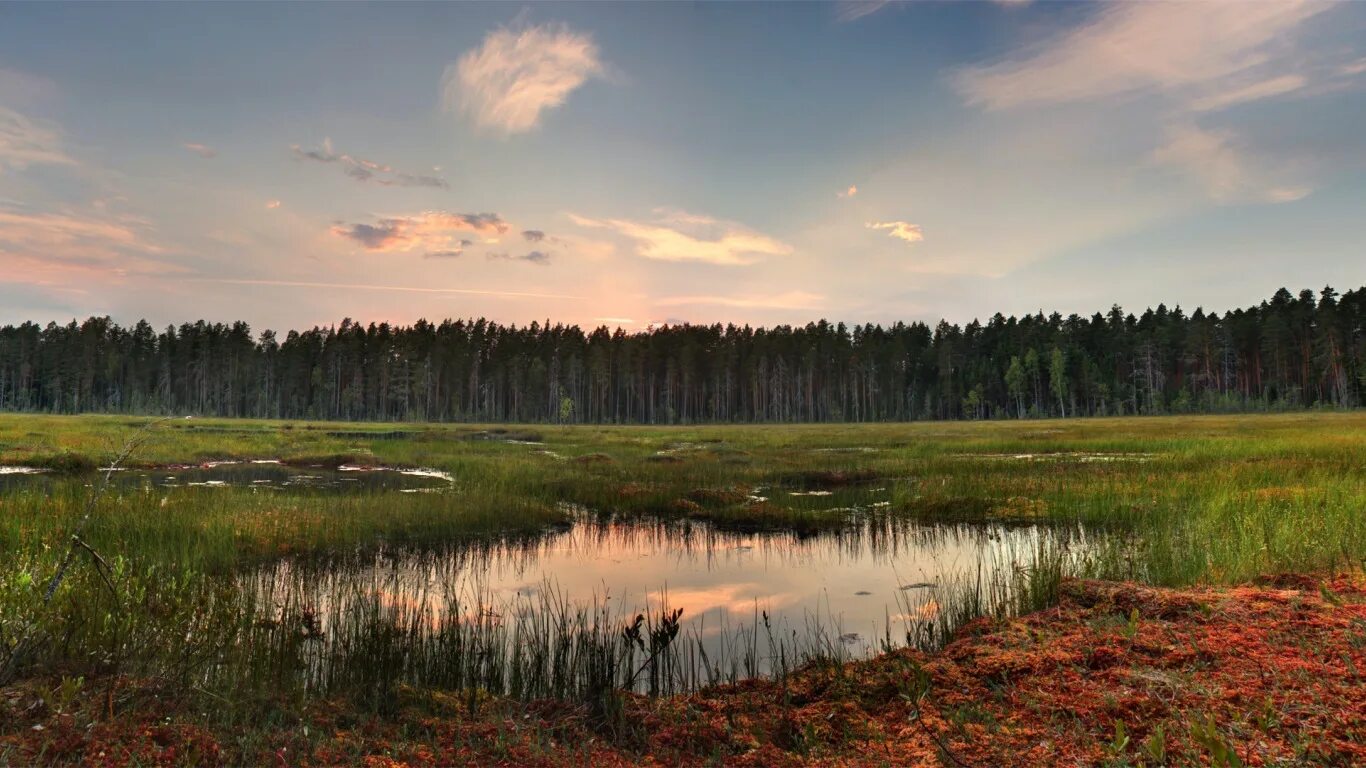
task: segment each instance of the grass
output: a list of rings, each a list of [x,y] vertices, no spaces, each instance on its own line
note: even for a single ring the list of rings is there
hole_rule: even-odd
[[[1086,546],[1067,550],[1049,545],[941,586],[913,642],[940,645],[976,616],[1015,616],[1056,603],[1066,576],[1126,580],[1161,586],[1236,585],[1270,574],[1336,572],[1366,565],[1366,413],[803,426],[593,427],[303,423],[195,419],[167,422],[132,460],[143,467],[266,458],[302,466],[372,465],[437,468],[454,478],[450,493],[257,494],[246,488],[116,488],[102,498],[84,540],[110,564],[107,577],[83,561],[46,610],[38,598],[88,497],[89,468],[104,465],[145,418],[0,415],[0,464],[48,468],[41,478],[0,477],[0,656],[33,624],[46,641],[20,670],[27,679],[96,681],[129,677],[166,683],[225,721],[248,722],[338,696],[369,712],[391,709],[406,690],[459,692],[472,712],[485,697],[578,702],[618,737],[624,725],[622,687],[665,695],[767,672],[781,678],[811,666],[843,661],[840,644],[818,625],[795,637],[752,626],[738,630],[717,659],[685,631],[664,641],[669,619],[662,606],[631,634],[632,617],[548,591],[518,605],[489,607],[477,593],[438,612],[370,598],[271,602],[243,584],[313,562],[325,580],[329,565],[381,549],[437,553],[522,541],[586,513],[603,519],[704,523],[717,529],[817,536],[847,531],[870,513],[862,493],[879,488],[877,515],[930,522],[1025,522],[1084,529]],[[109,706],[129,706],[109,682]],[[887,648],[901,643],[889,624]]]
[[[658,428],[640,427],[506,427],[295,423],[215,420],[170,421],[133,460],[146,464],[269,458],[320,464],[352,462],[437,468],[455,476],[453,496],[386,495],[346,500],[293,499],[282,505],[241,493],[171,493],[158,514],[148,512],[163,498],[110,498],[104,505],[101,546],[134,557],[164,557],[192,566],[228,567],[239,561],[367,546],[379,539],[442,545],[461,534],[488,535],[499,529],[529,530],[563,518],[560,502],[627,516],[704,519],[724,527],[819,531],[844,526],[847,516],[823,511],[821,500],[792,497],[753,505],[747,497],[755,487],[828,487],[860,481],[888,486],[891,511],[921,519],[1014,519],[1074,522],[1130,533],[1130,559],[1108,563],[1105,576],[1135,577],[1154,584],[1233,583],[1265,572],[1331,568],[1366,551],[1366,484],[1362,478],[1366,413],[886,425]],[[61,417],[0,415],[0,464],[84,466],[106,462],[138,420],[125,417]],[[5,491],[7,513],[0,515],[0,547],[12,552],[61,537],[82,489],[70,488],[36,499],[19,488]],[[182,541],[189,530],[198,544]]]

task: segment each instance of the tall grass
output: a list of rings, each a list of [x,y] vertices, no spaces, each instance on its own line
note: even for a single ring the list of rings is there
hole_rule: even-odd
[[[254,493],[246,489],[122,487],[102,498],[84,539],[113,564],[115,593],[91,569],[76,569],[40,626],[48,642],[26,662],[24,674],[97,675],[113,670],[166,681],[178,691],[244,705],[268,699],[345,694],[381,709],[399,685],[431,686],[530,698],[567,698],[610,710],[611,692],[623,686],[661,694],[847,656],[834,621],[791,627],[761,613],[706,640],[687,625],[660,650],[668,605],[653,605],[632,635],[635,616],[550,589],[505,606],[483,593],[406,594],[398,601],[338,581],[332,597],[321,602],[284,589],[290,567],[384,549],[439,552],[497,546],[571,524],[577,509],[615,518],[811,536],[856,530],[876,488],[880,514],[927,522],[1031,521],[1086,534],[1040,539],[1025,551],[999,552],[929,589],[906,591],[896,617],[889,616],[884,643],[935,646],[974,617],[1011,615],[1049,605],[1066,575],[1130,579],[1161,585],[1240,582],[1267,573],[1361,567],[1366,556],[1366,414],[1351,413],[964,424],[662,428],[542,427],[518,440],[473,426],[292,424],[254,421],[177,421],[135,458],[144,464],[270,458],[315,462],[338,456],[365,463],[439,468],[455,478],[447,493]],[[0,476],[0,656],[14,643],[88,498],[87,476],[51,473],[40,479]],[[0,462],[77,468],[104,463],[137,418],[0,416]],[[326,581],[329,569],[321,566],[306,578]],[[792,496],[792,489],[832,494]]]

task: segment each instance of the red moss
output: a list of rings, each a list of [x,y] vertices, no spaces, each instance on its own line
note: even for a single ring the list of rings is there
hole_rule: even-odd
[[[195,715],[146,694],[111,721],[97,711],[56,714],[39,705],[35,681],[0,692],[0,754],[19,764],[55,763],[107,766],[200,764],[421,766],[724,765],[744,766],[1031,765],[1157,764],[1147,749],[1164,751],[1166,764],[1207,764],[1212,749],[1228,746],[1249,766],[1309,762],[1343,766],[1366,764],[1366,586],[1358,577],[1279,578],[1264,584],[1221,589],[1167,590],[1081,580],[1065,584],[1059,606],[1015,620],[975,622],[941,653],[898,652],[844,666],[806,669],[781,683],[752,681],[662,700],[628,696],[624,721],[610,731],[592,726],[585,711],[567,704],[491,702],[477,718],[440,693],[414,694],[398,716],[384,720],[347,713],[339,703],[319,703],[298,714],[313,736],[304,737],[299,726],[242,733],[197,725]],[[1129,741],[1115,741],[1121,727]],[[90,696],[93,711],[102,697]]]

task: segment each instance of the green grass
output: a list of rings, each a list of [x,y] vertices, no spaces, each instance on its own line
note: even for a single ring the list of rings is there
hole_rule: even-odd
[[[451,493],[253,494],[247,489],[120,489],[102,497],[84,540],[112,563],[114,594],[85,558],[46,611],[38,599],[89,496],[87,467],[104,465],[145,418],[0,415],[0,462],[60,469],[41,483],[9,479],[0,490],[0,656],[36,620],[45,644],[29,658],[24,674],[134,673],[175,679],[186,689],[238,702],[345,689],[367,695],[397,683],[600,700],[639,660],[619,638],[621,617],[566,604],[528,605],[512,625],[482,626],[390,612],[377,604],[348,624],[347,636],[309,637],[312,606],[268,609],[238,587],[237,577],[273,560],[339,557],[378,547],[441,551],[465,542],[505,541],[569,522],[569,505],[619,519],[704,520],[720,528],[818,533],[848,527],[850,516],[813,497],[764,492],[775,487],[854,493],[861,487],[885,487],[883,514],[926,521],[1032,521],[1085,527],[1090,544],[1084,551],[1031,553],[1036,567],[995,582],[945,585],[931,635],[939,640],[974,615],[1028,610],[1048,603],[1066,574],[1127,579],[1162,585],[1241,582],[1263,574],[1361,567],[1366,552],[1366,413],[1315,413],[1290,415],[851,425],[655,427],[506,427],[463,425],[299,423],[192,419],[162,423],[132,461],[146,466],[232,459],[275,459],[302,464],[358,463],[440,469],[454,476]],[[734,678],[767,641],[755,633],[729,660],[697,659],[695,650],[670,650],[679,679],[705,682]],[[821,656],[818,637],[781,652],[795,661]],[[493,654],[512,632],[527,655]]]

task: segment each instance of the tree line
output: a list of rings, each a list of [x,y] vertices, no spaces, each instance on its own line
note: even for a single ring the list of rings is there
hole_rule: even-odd
[[[822,320],[802,326],[671,325],[636,333],[558,324],[502,325],[484,319],[365,325],[346,319],[335,327],[254,335],[247,323],[187,323],[158,332],[144,320],[125,328],[104,317],[43,326],[30,322],[0,327],[0,410],[53,413],[101,412],[303,419],[633,423],[880,421],[1179,413],[1358,406],[1366,395],[1366,287],[1342,294],[1328,288],[1295,294],[1283,289],[1259,305],[1218,314],[1158,307],[1136,316],[1117,307],[1090,317],[1035,314],[956,324],[845,325]]]

